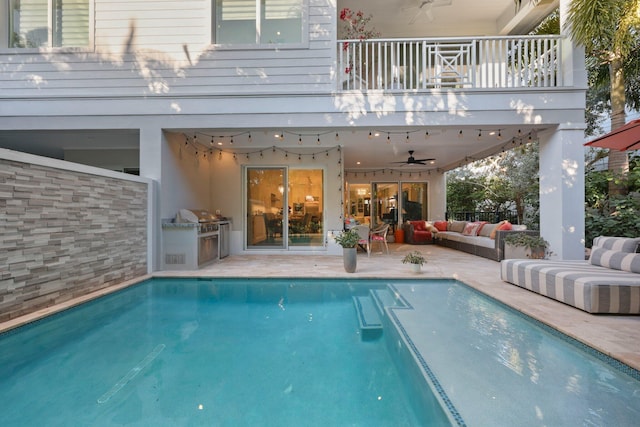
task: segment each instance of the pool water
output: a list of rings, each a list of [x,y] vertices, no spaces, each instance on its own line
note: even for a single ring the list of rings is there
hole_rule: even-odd
[[[636,426],[640,417],[640,373],[454,280],[390,280],[206,279],[155,279],[0,335],[0,426],[130,425],[135,426],[484,426]],[[385,309],[382,339],[360,331],[352,297],[366,295],[372,290],[395,307]]]
[[[154,280],[5,334],[0,341],[0,426],[132,425],[147,426],[205,425],[210,426],[410,426],[448,423],[441,412],[429,415],[430,421],[419,418],[413,410],[405,388],[382,340],[361,340],[351,294],[366,292],[366,287],[352,287],[338,282],[244,283],[232,280]]]

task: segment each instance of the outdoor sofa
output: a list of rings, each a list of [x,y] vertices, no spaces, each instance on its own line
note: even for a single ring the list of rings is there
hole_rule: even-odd
[[[502,221],[498,223],[491,223],[476,221],[472,222],[462,221],[436,221],[432,225],[438,230],[435,234],[434,240],[438,245],[462,251],[496,261],[504,260],[504,238],[511,233],[524,233],[534,235],[539,235],[539,232],[535,230],[527,230],[525,225],[513,225],[506,221]]]
[[[502,280],[567,304],[590,313],[640,314],[640,253],[637,253],[640,238],[607,237],[601,236],[594,239],[589,261],[570,261],[513,259],[501,261],[501,276]]]

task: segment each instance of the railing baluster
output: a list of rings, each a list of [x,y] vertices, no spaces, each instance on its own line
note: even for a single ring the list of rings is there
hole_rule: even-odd
[[[562,87],[563,75],[560,52],[562,44],[559,37],[524,36],[520,37],[493,37],[437,39],[338,40],[337,64],[338,90],[424,90],[436,87],[453,88],[506,88],[529,87]]]

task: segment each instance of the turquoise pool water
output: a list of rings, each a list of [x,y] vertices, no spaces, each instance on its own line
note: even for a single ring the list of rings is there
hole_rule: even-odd
[[[414,426],[426,423],[412,408],[404,386],[382,340],[366,341],[361,339],[351,295],[366,293],[369,286],[349,286],[339,282],[299,281],[184,280],[153,280],[4,335],[0,342],[0,426],[110,426],[114,425],[171,426]],[[435,426],[447,421],[440,409],[428,415]]]
[[[357,280],[349,282],[338,280],[155,279],[0,336],[0,426],[132,425],[137,426],[398,426],[636,426],[640,417],[640,373],[453,280]],[[369,289],[387,289],[398,298],[396,307],[385,310],[382,339],[363,340],[351,296],[368,294]]]

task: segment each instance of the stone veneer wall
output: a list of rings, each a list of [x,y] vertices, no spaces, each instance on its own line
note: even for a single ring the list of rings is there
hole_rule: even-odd
[[[143,275],[147,273],[147,212],[148,184],[140,181],[114,178],[114,173],[107,171],[104,175],[79,172],[0,158],[0,322],[4,321]]]

